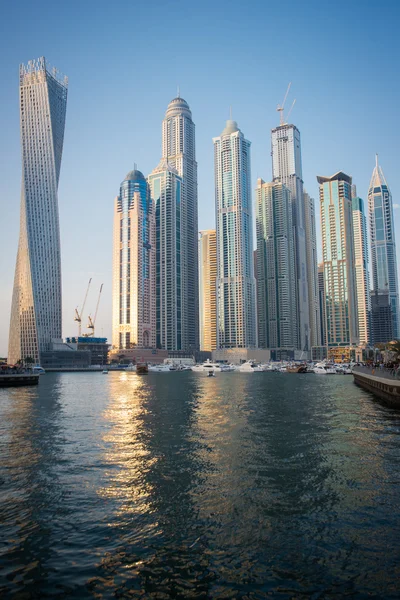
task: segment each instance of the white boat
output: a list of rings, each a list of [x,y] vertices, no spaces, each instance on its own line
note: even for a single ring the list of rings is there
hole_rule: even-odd
[[[151,372],[160,372],[162,373],[171,372],[171,368],[169,364],[161,364],[157,365],[149,365],[148,367],[148,371]]]
[[[250,360],[243,363],[236,368],[236,372],[246,373],[263,372],[263,368],[252,361]]]
[[[38,375],[44,374],[47,372],[39,365],[37,365],[32,368],[32,372],[35,374],[40,374]]]
[[[330,365],[325,363],[317,363],[313,370],[315,374],[325,375],[332,374],[336,374],[336,369],[334,365]]]
[[[131,363],[129,364],[128,365],[125,370],[131,372],[136,371],[136,365],[134,365]]]
[[[108,370],[106,369],[105,368],[102,372],[102,374],[108,374]]]
[[[202,373],[211,371],[218,372],[229,372],[234,370],[231,365],[227,365],[220,363],[214,363],[208,360],[201,364],[192,365],[191,370],[194,372]]]

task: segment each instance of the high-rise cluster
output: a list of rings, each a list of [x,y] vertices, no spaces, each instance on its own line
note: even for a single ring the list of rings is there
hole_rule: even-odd
[[[118,350],[137,348],[194,354],[198,349],[228,351],[258,347],[272,349],[277,357],[308,357],[313,349],[331,348],[331,355],[339,357],[345,347],[389,341],[400,336],[399,299],[392,196],[377,159],[368,191],[368,205],[373,288],[370,292],[368,260],[368,228],[363,199],[358,196],[350,175],[340,171],[329,177],[318,176],[323,259],[318,266],[314,199],[304,190],[300,130],[284,120],[282,106],[280,125],[271,130],[272,181],[257,180],[255,193],[256,251],[253,245],[253,219],[250,142],[231,118],[219,136],[213,138],[216,228],[198,232],[197,165],[195,147],[195,127],[189,105],[179,95],[169,103],[162,125],[162,152],[158,166],[146,177],[134,166],[122,182],[114,204],[112,344]],[[20,233],[12,302],[8,359],[12,363],[29,358],[37,363],[61,339],[61,259],[57,192],[61,165],[68,82],[42,58],[20,67],[20,117],[22,152],[22,181]]]
[[[171,351],[193,351],[199,348],[198,242],[197,185],[197,164],[195,158],[195,128],[189,106],[184,99],[177,97],[170,102],[162,126],[162,156],[159,164],[146,179],[140,171],[135,170],[129,173],[121,185],[120,195],[116,198],[114,214],[113,317],[113,346],[123,350],[135,347],[144,348],[159,348]]]

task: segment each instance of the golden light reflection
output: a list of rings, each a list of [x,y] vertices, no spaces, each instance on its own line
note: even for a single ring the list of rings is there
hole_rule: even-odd
[[[149,451],[140,435],[143,427],[143,420],[147,412],[145,404],[151,393],[151,389],[146,378],[140,377],[135,373],[110,373],[108,380],[110,399],[110,403],[103,415],[104,421],[111,426],[102,438],[107,448],[103,458],[109,466],[106,470],[107,483],[97,491],[102,497],[117,499],[120,503],[117,513],[125,519],[135,513],[145,514],[151,511],[151,505],[149,499],[152,493],[152,487],[146,480],[146,473],[157,463],[157,458],[151,456]]]

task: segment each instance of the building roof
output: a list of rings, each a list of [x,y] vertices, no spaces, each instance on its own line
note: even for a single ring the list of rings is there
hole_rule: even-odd
[[[126,175],[125,180],[145,180],[143,173],[136,169],[135,169],[131,171]]]
[[[376,163],[372,175],[369,188],[371,191],[371,189],[384,186],[388,187],[388,185],[384,175],[382,169],[378,163],[378,156],[376,153]]]
[[[352,183],[352,177],[341,171],[340,171],[329,177],[325,176],[317,176],[317,180],[319,184],[322,184],[331,181],[344,181],[351,185]]]
[[[166,113],[166,117],[173,117],[182,114],[191,118],[192,116],[190,108],[187,102],[182,98],[178,96],[171,101],[168,106]]]
[[[226,123],[226,125],[224,129],[221,134],[222,135],[226,135],[234,133],[238,131],[240,131],[238,125],[236,121],[232,120],[227,120]]]

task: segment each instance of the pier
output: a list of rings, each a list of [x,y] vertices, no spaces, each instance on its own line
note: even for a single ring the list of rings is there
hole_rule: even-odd
[[[397,378],[394,370],[376,368],[360,367],[355,367],[353,370],[354,382],[361,387],[371,392],[378,397],[387,405],[394,408],[400,408],[400,378]]]
[[[38,385],[39,381],[39,374],[29,373],[8,373],[6,374],[0,374],[0,387],[24,386],[31,385]]]

